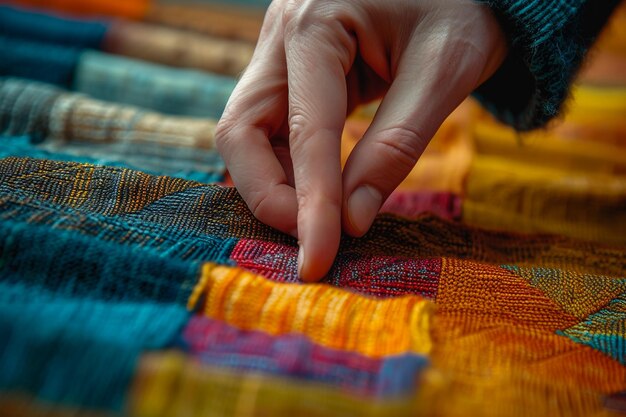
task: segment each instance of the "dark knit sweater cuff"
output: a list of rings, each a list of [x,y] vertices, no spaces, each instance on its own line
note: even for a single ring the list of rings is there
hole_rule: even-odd
[[[502,65],[494,75],[474,92],[474,96],[499,119],[519,130],[528,130],[545,125],[551,119],[557,115],[568,93],[569,87],[583,60],[585,54],[615,7],[619,4],[619,0],[476,0],[490,6],[498,18],[509,40],[509,53]]]

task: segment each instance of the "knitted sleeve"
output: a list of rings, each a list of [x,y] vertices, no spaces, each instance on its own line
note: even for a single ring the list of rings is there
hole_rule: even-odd
[[[509,54],[497,72],[474,92],[474,96],[490,111],[501,120],[519,130],[529,130],[544,125],[557,114],[567,95],[570,84],[581,64],[586,52],[600,31],[615,7],[619,4],[620,0],[477,0],[490,6],[500,21],[509,41]]]

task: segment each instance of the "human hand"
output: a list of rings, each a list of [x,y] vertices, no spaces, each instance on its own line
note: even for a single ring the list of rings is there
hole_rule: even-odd
[[[297,237],[300,245],[299,274],[304,281],[316,281],[327,273],[337,253],[342,227],[352,236],[361,236],[367,232],[385,199],[409,173],[443,120],[478,86],[495,72],[506,54],[506,42],[497,21],[488,8],[471,0],[274,0],[268,10],[253,57],[232,95],[217,127],[216,141],[236,187],[256,217],[268,225]],[[371,125],[349,157],[342,176],[340,161],[340,142],[346,116],[355,106],[383,95],[383,101]]]

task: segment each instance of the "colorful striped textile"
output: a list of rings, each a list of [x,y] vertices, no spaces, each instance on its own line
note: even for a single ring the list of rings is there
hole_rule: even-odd
[[[609,243],[626,244],[626,146],[623,116],[626,112],[626,88],[608,88],[582,85],[574,91],[574,98],[578,100],[564,122],[555,130],[532,132],[519,137],[511,130],[495,123],[488,116],[477,117],[473,128],[476,153],[468,172],[462,210],[463,221],[476,226],[525,232],[557,233],[582,239]],[[601,117],[606,124],[594,123]]]
[[[237,75],[246,67],[252,55],[253,49],[248,43],[233,41],[146,23],[120,20],[67,17],[44,11],[5,6],[0,6],[0,26],[3,36],[11,38],[78,48],[99,50],[105,52],[177,67],[192,68],[224,74]]]
[[[0,67],[0,75],[24,78],[53,84],[87,94],[93,98],[134,105],[168,114],[201,117],[218,118],[223,111],[227,100],[235,85],[235,80],[229,77],[193,70],[173,68],[108,54],[97,51],[0,36],[0,52],[4,57]]]
[[[222,181],[225,169],[223,162],[215,150],[213,134],[215,126],[214,120],[166,116],[134,107],[90,99],[84,95],[64,91],[51,85],[12,78],[0,79],[0,136],[28,136],[33,144],[31,152],[43,152],[41,156],[55,159],[54,154],[60,154],[71,160],[82,157],[85,162],[130,167],[157,174],[166,174],[208,183]],[[17,156],[20,147],[22,156],[28,156],[28,147],[7,138],[0,140],[1,146],[11,155],[11,145],[16,147],[13,154]]]
[[[243,40],[252,43],[256,42],[263,18],[263,8],[252,10],[240,7],[234,7],[219,1],[214,4],[192,2],[173,2],[154,0],[127,0],[123,2],[111,2],[103,0],[14,0],[11,2],[21,5],[60,11],[67,13],[88,16],[106,16],[122,18],[132,20],[142,20],[167,26],[181,28],[223,38]]]
[[[86,51],[81,54],[77,64],[74,81],[72,88],[76,91],[85,93],[95,98],[138,106],[168,114],[200,117],[219,118],[235,85],[235,80],[231,78],[198,71],[172,68],[93,51]]]
[[[238,404],[245,404],[253,415],[269,410],[334,414],[383,413],[389,412],[455,415],[464,410],[481,415],[503,415],[512,409],[583,416],[602,412],[604,396],[625,389],[626,369],[621,363],[623,336],[618,302],[626,290],[626,249],[552,236],[524,236],[474,229],[430,216],[409,220],[390,214],[380,216],[371,232],[362,239],[343,238],[338,261],[354,259],[343,271],[354,276],[305,285],[276,272],[294,268],[297,247],[293,239],[257,222],[234,190],[166,177],[156,177],[123,169],[21,158],[0,159],[2,231],[2,283],[57,297],[142,303],[157,302],[167,306],[189,305],[194,315],[177,335],[170,337],[167,351],[145,356],[125,390],[122,408],[130,415],[175,415],[186,410],[221,410],[228,415],[240,412]],[[271,349],[289,341],[342,364],[329,370],[325,359],[315,358],[306,366]],[[118,405],[100,403],[75,393],[65,405],[107,411]],[[18,391],[43,401],[47,398],[38,386],[25,384]],[[405,372],[385,371],[412,357],[421,365],[400,365]],[[264,243],[272,248],[272,258],[252,249]],[[363,375],[365,365],[371,366],[366,383],[347,375]],[[235,264],[256,270],[266,277],[229,266]],[[379,398],[362,401],[363,389]],[[485,412],[484,401],[494,401],[494,408]],[[580,282],[574,293],[569,292],[570,282]],[[38,251],[28,250],[32,242],[38,242]],[[52,366],[44,372],[61,373]],[[385,264],[394,272],[385,276]]]
[[[4,36],[20,39],[36,41],[42,41],[48,43],[83,48],[100,49],[110,25],[101,19],[72,19],[45,13],[33,11],[27,9],[5,6],[0,6],[0,27]]]
[[[227,325],[223,322],[194,315],[184,330],[181,341],[192,356],[204,364],[216,367],[241,369],[294,377],[306,380],[331,383],[341,386],[348,392],[385,397],[412,393],[417,387],[417,380],[421,370],[427,366],[427,359],[422,355],[403,355],[380,358],[371,358],[353,352],[327,348],[311,342],[308,338],[293,334],[275,337],[260,331],[247,331]]]
[[[569,115],[549,129],[520,136],[496,123],[468,101],[445,122],[409,177],[387,201],[372,228],[363,238],[342,237],[336,262],[321,283],[306,284],[297,279],[297,240],[257,221],[235,189],[211,184],[224,178],[224,164],[214,150],[214,123],[236,81],[202,71],[236,75],[246,66],[261,23],[259,10],[224,7],[205,0],[132,0],[121,2],[94,0],[23,0],[18,3],[43,7],[38,11],[0,5],[0,249],[0,415],[16,417],[48,416],[148,417],[185,416],[325,416],[521,417],[530,416],[617,417],[626,407],[626,252],[624,206],[625,136],[623,87],[605,83],[577,86]],[[367,128],[376,110],[376,104],[360,110],[346,123],[342,145],[343,160]],[[598,53],[620,54],[613,42]]]

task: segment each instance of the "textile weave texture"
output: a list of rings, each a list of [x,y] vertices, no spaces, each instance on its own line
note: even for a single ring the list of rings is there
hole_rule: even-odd
[[[257,221],[235,189],[213,183],[228,179],[214,145],[214,128],[239,75],[249,62],[261,26],[262,12],[221,7],[206,1],[158,0],[15,0],[24,7],[0,5],[0,383],[0,416],[122,416],[135,417],[226,416],[615,417],[626,408],[626,241],[626,87],[582,84],[574,89],[571,109],[562,125],[524,135],[503,126],[468,100],[445,121],[408,177],[387,200],[369,232],[361,238],[342,237],[336,261],[321,283],[304,284],[297,277],[297,241]],[[509,35],[510,53],[501,70],[475,94],[494,112],[520,129],[541,124],[558,111],[575,70],[615,2],[486,0]],[[375,104],[360,109],[346,123],[341,143],[343,162],[367,129],[377,109]],[[609,33],[611,54],[626,53]],[[624,34],[624,12],[611,33]],[[267,0],[237,0],[241,3],[267,5]]]
[[[12,336],[3,343],[3,356],[45,382],[66,374],[67,356],[55,356],[70,351],[76,364],[107,365],[107,379],[115,382],[103,387],[91,372],[73,377],[77,384],[20,382],[12,379],[4,384],[41,401],[48,400],[93,411],[122,410],[129,415],[201,415],[209,410],[235,416],[242,406],[254,414],[306,410],[312,415],[440,415],[454,415],[462,410],[478,415],[516,415],[516,410],[565,415],[602,415],[604,396],[626,389],[626,369],[624,365],[623,298],[626,291],[625,248],[544,235],[526,236],[474,229],[428,215],[411,220],[391,214],[381,215],[364,239],[343,238],[336,266],[321,284],[300,284],[295,276],[297,242],[256,221],[235,190],[169,177],[158,177],[121,168],[13,157],[0,160],[1,278],[3,286],[3,325]],[[49,308],[72,317],[90,317],[103,323],[77,321],[75,330],[40,319],[50,310],[37,308],[15,315],[14,303],[50,298]],[[109,344],[99,344],[101,327],[115,329],[117,314],[145,336],[123,332],[115,335],[125,353],[111,356]],[[46,361],[29,362],[30,355],[18,354],[14,343],[31,346],[38,331],[50,339],[37,337],[38,346],[61,343],[60,348],[39,354]],[[77,335],[88,347],[65,347]],[[482,407],[487,398],[495,404],[489,411]],[[93,307],[93,314],[80,313]]]

